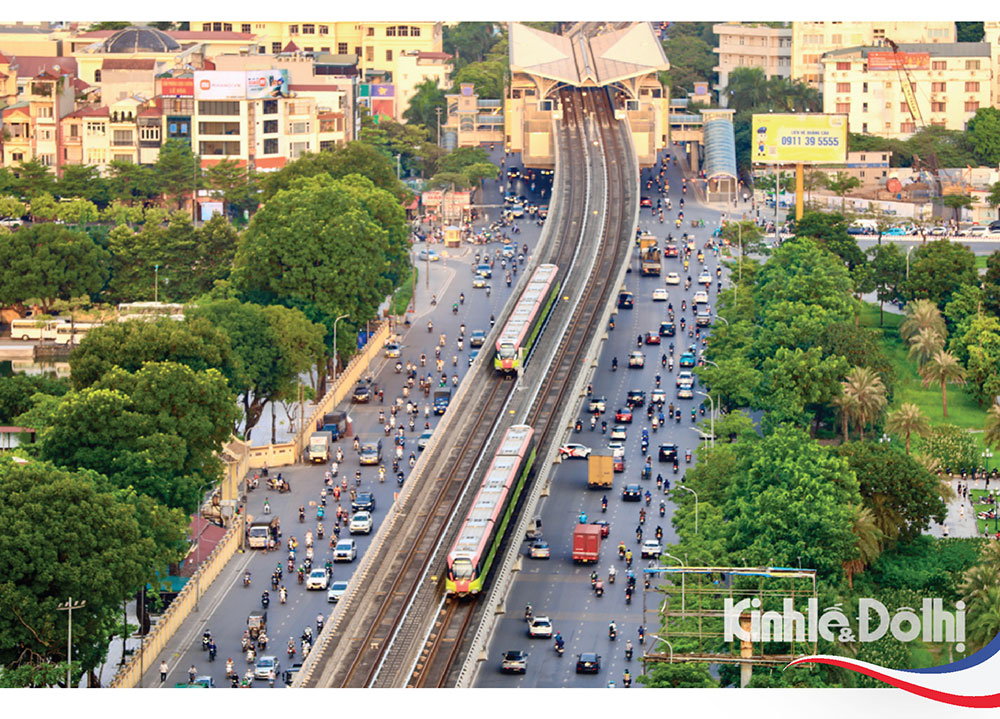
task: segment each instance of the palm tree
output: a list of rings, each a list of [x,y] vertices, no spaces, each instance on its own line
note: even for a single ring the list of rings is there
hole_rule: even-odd
[[[884,534],[877,526],[870,509],[861,505],[852,505],[852,532],[855,537],[854,551],[855,556],[851,559],[843,562],[844,571],[850,588],[853,588],[853,576],[864,571],[881,553]]]
[[[909,303],[906,308],[907,318],[901,325],[899,329],[900,338],[908,342],[923,329],[934,329],[944,341],[947,335],[945,322],[937,305],[929,300],[921,299]]]
[[[911,435],[925,436],[930,430],[929,420],[923,415],[918,406],[912,403],[904,403],[899,408],[888,415],[886,423],[886,430],[895,434],[905,435],[905,451],[908,456],[910,449]]]
[[[982,551],[979,562],[966,572],[962,587],[963,599],[967,605],[969,613],[966,634],[967,639],[972,649],[980,648],[994,638],[1000,631],[1000,587],[997,583],[997,577],[1000,570],[1000,545],[989,543]]]
[[[923,379],[922,384],[925,388],[940,382],[942,393],[943,418],[947,418],[947,403],[946,384],[951,383],[965,385],[965,372],[955,357],[950,353],[943,350],[939,350],[929,361],[919,368],[919,373]]]
[[[842,434],[843,438],[842,442],[845,443],[849,440],[849,421],[855,417],[857,409],[857,401],[855,397],[843,391],[840,395],[834,397],[831,403],[837,408],[840,414],[842,425]]]
[[[879,374],[875,370],[865,367],[855,367],[847,376],[846,380],[843,384],[844,393],[854,397],[856,404],[854,414],[859,428],[860,438],[864,440],[864,428],[869,422],[873,422],[886,405],[886,389]]]
[[[984,433],[983,440],[985,445],[995,448],[1000,449],[1000,405],[994,403],[990,408],[987,414],[986,422],[984,428]]]
[[[944,340],[936,330],[931,328],[922,328],[918,334],[910,338],[910,344],[909,357],[917,357],[918,365],[922,365],[934,355],[938,351],[943,348]]]
[[[729,75],[725,93],[728,98],[728,107],[737,111],[750,110],[764,106],[768,100],[768,81],[762,68],[743,67],[734,69]]]

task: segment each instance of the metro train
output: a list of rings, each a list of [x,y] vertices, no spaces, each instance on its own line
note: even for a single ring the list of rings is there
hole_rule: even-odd
[[[559,285],[555,279],[559,268],[552,264],[543,264],[536,269],[498,338],[496,342],[496,353],[494,359],[494,368],[501,373],[517,372],[521,367],[524,359],[538,337],[540,330],[553,306],[559,290]]]
[[[484,478],[447,559],[446,594],[461,597],[479,594],[489,573],[535,459],[534,429],[526,425],[513,425],[506,432]]]

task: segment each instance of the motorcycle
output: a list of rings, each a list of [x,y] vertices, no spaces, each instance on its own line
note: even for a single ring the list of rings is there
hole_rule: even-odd
[[[604,592],[603,584],[599,579],[596,583],[594,590],[597,597],[602,597]]]
[[[580,433],[582,430],[582,422],[578,419],[575,424],[574,429],[575,433]]]
[[[609,627],[608,634],[610,640],[614,641],[617,636],[617,627],[613,624]]]
[[[246,572],[243,577],[243,586],[246,587],[250,586],[251,580],[251,576],[249,572]]]
[[[557,641],[555,644],[555,651],[558,656],[562,656],[565,650],[564,646],[561,642]]]
[[[212,636],[210,631],[205,631],[202,636],[201,647],[203,651],[208,649],[212,641]]]
[[[270,599],[269,594],[266,590],[262,595],[261,600],[262,607],[266,610],[269,606]]]
[[[686,463],[690,464],[692,456],[692,453],[690,449],[685,450],[685,457]]]
[[[208,648],[209,660],[214,662],[217,652],[217,648],[213,642]]]

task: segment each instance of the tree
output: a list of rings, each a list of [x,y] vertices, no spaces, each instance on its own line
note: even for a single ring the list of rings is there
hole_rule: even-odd
[[[878,527],[872,515],[871,509],[864,506],[856,505],[851,507],[852,515],[851,529],[855,538],[854,553],[853,557],[844,561],[843,565],[849,588],[853,588],[853,576],[865,570],[881,554],[883,533]]]
[[[741,250],[743,254],[752,253],[759,253],[762,247],[763,234],[759,226],[752,221],[743,220],[739,221],[726,221],[722,227],[722,237]]]
[[[755,406],[777,415],[779,420],[784,419],[792,421],[808,410],[814,415],[838,393],[840,388],[839,380],[848,370],[847,362],[840,356],[823,357],[821,347],[811,347],[807,349],[782,347],[763,363],[763,379],[759,386]]]
[[[900,326],[899,331],[900,337],[908,343],[922,331],[929,330],[935,333],[943,339],[948,335],[944,319],[938,307],[928,300],[917,300],[907,304],[905,309],[907,317]]]
[[[80,198],[88,200],[103,209],[110,201],[110,189],[107,181],[101,174],[98,168],[92,165],[76,165],[70,164],[62,166],[62,175],[56,183],[55,194],[61,198]]]
[[[996,579],[1000,566],[1000,554],[995,543],[989,543],[983,549],[978,563],[966,571],[962,586],[963,599],[968,607],[968,620],[966,638],[972,651],[983,647],[995,638],[1000,631],[1000,589],[997,585]]]
[[[908,354],[910,358],[917,357],[918,365],[922,365],[932,357],[940,350],[943,349],[944,341],[935,329],[928,328],[924,328],[915,336],[910,338],[910,348]]]
[[[857,423],[861,439],[864,440],[864,429],[867,424],[875,421],[886,405],[885,388],[878,373],[867,367],[856,367],[851,370],[843,384],[843,393],[852,396],[856,403],[854,407],[854,418]]]
[[[470,64],[484,60],[487,53],[496,41],[494,24],[490,22],[460,22],[453,25],[447,25],[443,28],[442,37],[442,50],[454,56],[454,66],[456,71]]]
[[[155,200],[162,192],[162,177],[156,168],[146,165],[135,164],[125,161],[115,160],[108,164],[108,189],[113,200],[119,200],[126,204],[138,203]],[[167,142],[180,142],[175,140]]]
[[[197,258],[192,274],[194,281],[194,292],[197,294],[209,291],[216,281],[227,279],[232,271],[232,266],[240,236],[233,226],[221,215],[215,215],[196,230]]]
[[[972,317],[961,327],[964,331],[961,337],[954,337],[952,343],[954,356],[960,361],[964,356],[966,365],[966,379],[970,386],[970,391],[981,406],[991,405],[1000,394],[1000,321],[994,315],[980,314]]]
[[[665,662],[652,662],[647,665],[646,672],[637,677],[638,683],[651,688],[715,688],[719,686],[718,681],[711,674],[708,663],[688,662],[669,663]]]
[[[472,83],[476,93],[480,99],[502,99],[504,95],[506,64],[500,61],[486,61],[466,64],[452,75],[453,86],[458,87],[464,83]]]
[[[965,209],[971,209],[975,201],[970,195],[953,195],[947,195],[942,198],[942,204],[947,207],[952,209],[954,218],[956,222],[961,221],[960,210]]]
[[[911,440],[911,435],[926,436],[930,430],[930,425],[929,421],[916,404],[911,403],[903,403],[900,407],[888,415],[885,426],[886,431],[905,436],[905,453],[909,456]]]
[[[964,468],[970,470],[977,466],[981,463],[979,448],[975,437],[968,430],[952,425],[937,425],[932,427],[930,433],[921,439],[922,453],[937,460],[942,469],[951,469],[957,471]]]
[[[44,165],[37,159],[32,159],[28,161],[21,161],[17,167],[13,168],[13,174],[16,180],[15,184],[16,192],[22,198],[33,198],[44,193],[50,194],[54,192],[56,178],[48,166]]]
[[[927,529],[931,521],[943,522],[946,514],[946,506],[938,491],[939,480],[912,458],[901,452],[890,443],[852,442],[837,448],[837,454],[846,459],[856,476],[864,507],[869,511],[873,522],[887,543],[910,541]]]
[[[925,388],[933,384],[940,384],[942,393],[943,418],[947,419],[947,400],[946,387],[948,383],[965,385],[965,373],[953,355],[940,349],[930,360],[920,367],[918,371],[922,378],[922,384]]]
[[[757,388],[761,381],[762,374],[745,355],[736,355],[720,356],[715,367],[707,365],[696,369],[699,379],[710,388],[720,405],[729,408],[748,407],[753,404]]]
[[[872,269],[880,311],[880,327],[884,318],[883,307],[886,301],[894,301],[900,297],[902,287],[905,281],[905,256],[896,243],[887,243],[875,246],[868,250],[870,257],[869,263]]]
[[[1000,250],[996,250],[987,257],[986,262],[986,272],[982,279],[982,299],[984,309],[996,315],[1000,315]]]
[[[827,173],[820,170],[811,170],[806,172],[803,181],[803,190],[808,193],[808,204],[812,202],[812,192],[817,189],[823,189],[828,187],[829,181],[829,177]]]
[[[84,233],[51,223],[42,223],[23,228],[14,233],[0,236],[0,304],[18,304],[36,299],[46,313],[57,299],[67,299],[83,294],[95,294],[103,288],[108,276],[109,255]]]
[[[821,246],[840,257],[851,271],[865,262],[865,256],[854,237],[847,232],[849,221],[841,213],[812,212],[805,212],[802,217],[796,222],[795,231],[796,237],[810,237],[817,241]]]
[[[727,107],[738,111],[752,111],[765,106],[768,100],[768,88],[766,76],[763,69],[755,67],[740,67],[732,70],[729,74],[728,83],[724,91],[728,100]]]
[[[984,37],[984,23],[980,21],[978,22],[963,22],[959,21],[955,23],[956,27],[956,38],[957,42],[962,42],[977,43],[982,41]]]
[[[896,372],[892,363],[884,351],[881,332],[875,329],[859,328],[847,322],[829,324],[818,339],[826,356],[838,355],[844,357],[850,366],[867,367],[878,372],[886,389],[887,398],[892,396],[892,388],[896,380]]]
[[[444,121],[439,118],[443,116],[446,120],[446,102],[444,90],[440,88],[435,80],[429,79],[415,86],[415,94],[410,99],[408,108],[404,111],[403,116],[408,122],[423,125],[435,133],[439,131],[439,124]],[[440,108],[440,115],[436,112]]]
[[[665,52],[670,61],[670,70],[665,73],[667,82],[674,97],[686,97],[688,93],[693,91],[695,82],[711,82],[714,74],[715,56],[712,46],[700,37],[689,35],[675,35],[663,43]]]
[[[986,201],[989,206],[996,208],[1000,207],[1000,181],[991,185],[989,192],[986,197]]]
[[[42,441],[41,457],[61,466],[100,471],[117,487],[125,489],[129,487],[166,505],[190,513],[196,510],[207,491],[221,476],[221,464],[218,454],[229,437],[238,414],[226,379],[214,368],[197,372],[186,366],[170,362],[150,362],[133,374],[115,366],[91,387],[67,395],[57,407],[50,429]]]
[[[737,475],[723,510],[728,523],[726,548],[738,551],[751,565],[772,566],[796,566],[800,557],[802,565],[816,568],[820,578],[829,579],[843,572],[843,562],[853,556],[855,541],[852,531],[852,506],[861,502],[857,481],[846,460],[831,454],[811,440],[805,432],[789,426],[779,426],[772,434],[761,439],[749,449],[749,470]]]
[[[32,197],[29,204],[29,213],[33,220],[38,221],[51,221],[57,218],[59,206],[51,194],[44,192]]]
[[[149,322],[136,320],[104,324],[87,333],[70,355],[71,379],[74,388],[80,390],[95,384],[115,366],[130,372],[137,372],[148,362],[171,362],[185,365],[197,372],[215,368],[228,377],[235,377],[237,370],[228,336],[205,319],[186,319],[180,322],[165,318]]]
[[[213,197],[223,200],[224,206],[223,216],[230,216],[235,208],[239,211],[256,209],[257,202],[256,198],[257,190],[255,178],[250,174],[245,166],[241,166],[238,162],[227,159],[213,165],[205,171],[205,181]]]
[[[0,424],[12,425],[14,418],[30,410],[32,405],[32,397],[36,394],[43,394],[55,396],[63,396],[69,389],[69,382],[64,379],[58,379],[49,375],[36,375],[17,374],[7,377],[0,377]]]
[[[142,525],[141,518],[155,519],[175,545],[183,535],[185,519],[160,508],[142,518],[135,501],[112,490],[96,472],[69,471],[40,462],[18,465],[8,459],[0,459],[0,520],[4,527],[4,550],[0,555],[0,637],[0,658],[6,687],[15,675],[23,686],[48,685],[65,680],[65,665],[60,675],[45,669],[66,660],[66,618],[56,607],[70,597],[87,605],[73,614],[73,683],[105,661],[111,637],[120,630],[122,604],[143,584],[154,579],[156,571],[181,555],[175,550],[166,552]]]
[[[964,334],[973,318],[982,314],[985,297],[985,291],[976,285],[964,285],[952,294],[949,302],[945,305],[944,314],[954,351],[961,361],[967,361],[967,354],[962,347],[960,350],[957,346],[961,344],[959,337]]]
[[[834,177],[829,179],[828,188],[835,194],[841,198],[841,212],[845,212],[845,196],[853,189],[860,187],[861,183],[859,178],[850,176],[843,172],[837,172]]]
[[[67,202],[66,201],[59,203],[57,211],[58,218],[67,224],[76,225],[83,225],[97,221],[99,217],[99,213],[96,205],[90,201],[85,199],[75,198]]]
[[[909,278],[905,285],[907,297],[911,299],[929,299],[940,308],[944,307],[958,289],[967,284],[978,284],[975,255],[967,246],[945,240],[934,240],[918,247],[912,253]]]
[[[840,415],[842,426],[842,443],[849,442],[849,424],[852,419],[857,416],[859,409],[859,404],[857,398],[853,395],[843,392],[831,400],[831,404],[837,409]]]
[[[995,403],[988,409],[984,431],[983,442],[988,446],[1000,450],[1000,404]]]
[[[968,120],[966,129],[972,141],[974,151],[981,165],[994,166],[1000,164],[1000,110],[993,107],[984,107],[977,110],[974,116]]]
[[[183,208],[186,197],[193,194],[203,184],[200,158],[193,154],[189,143],[176,139],[168,139],[162,144],[155,167],[156,175],[163,193],[177,202],[177,209]]]
[[[27,212],[27,206],[22,202],[12,197],[0,197],[0,219],[21,219]]]

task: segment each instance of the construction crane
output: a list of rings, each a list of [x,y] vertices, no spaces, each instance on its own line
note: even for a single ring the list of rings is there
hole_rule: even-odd
[[[915,124],[918,129],[923,129],[926,125],[922,117],[913,89],[913,84],[910,72],[900,54],[898,45],[892,40],[888,38],[884,38],[885,43],[891,48],[895,56],[894,60],[903,95],[906,101],[908,109]],[[929,155],[925,160],[914,153],[914,169],[922,170],[926,169],[936,185],[939,196],[942,190],[940,179],[938,175],[938,164],[936,156],[933,150],[929,150]]]

